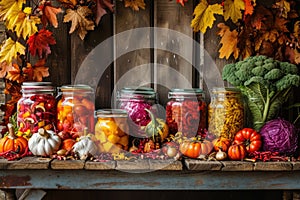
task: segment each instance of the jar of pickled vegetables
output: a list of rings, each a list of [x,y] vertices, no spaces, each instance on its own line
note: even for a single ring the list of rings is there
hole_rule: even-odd
[[[59,94],[57,98],[58,103],[57,104],[57,127],[58,131],[67,134],[66,139],[68,136],[74,139],[83,135],[84,129],[86,126],[89,132],[94,133],[95,123],[95,119],[94,114],[95,110],[94,99],[94,90],[90,86],[86,85],[66,85],[59,88]]]
[[[100,152],[113,153],[118,153],[124,150],[128,151],[129,137],[129,129],[127,119],[127,113],[125,110],[117,109],[101,109],[96,111],[97,121],[95,127],[95,136],[99,143],[98,142]]]
[[[235,134],[244,127],[245,116],[244,113],[244,105],[241,93],[237,88],[213,88],[211,98],[211,102],[208,107],[208,131],[213,134],[217,137],[223,137],[227,138],[231,140],[233,139]]]
[[[147,125],[151,121],[149,113],[145,109],[151,110],[155,115],[158,113],[157,108],[153,105],[156,105],[158,101],[157,94],[152,88],[144,87],[135,88],[131,87],[126,87],[117,92],[117,108],[126,110],[128,114],[129,120],[128,120],[130,131],[130,135],[138,137],[146,137],[143,127]]]
[[[55,89],[51,84],[51,82],[24,82],[21,87],[22,96],[19,100],[17,104],[17,122],[19,130],[17,135],[22,135],[28,138],[33,134],[37,132],[39,128],[43,128],[47,130],[55,130],[56,118],[56,100],[54,95]]]
[[[166,122],[169,128],[169,134],[175,134],[178,132],[182,132],[183,135],[187,137],[192,137],[198,135],[200,135],[202,130],[206,129],[206,118],[207,108],[204,95],[203,90],[194,88],[196,89],[172,89],[168,94],[169,101],[167,102],[166,109]]]

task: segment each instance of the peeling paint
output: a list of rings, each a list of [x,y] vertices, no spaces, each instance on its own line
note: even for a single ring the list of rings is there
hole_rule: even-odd
[[[0,177],[0,183],[1,187],[8,188],[8,187],[19,186],[31,186],[30,179],[31,181],[31,177],[27,175],[26,176],[22,176],[6,175],[8,176],[4,176]]]

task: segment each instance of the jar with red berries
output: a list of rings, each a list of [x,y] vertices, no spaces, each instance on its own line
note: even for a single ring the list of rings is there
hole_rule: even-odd
[[[56,100],[54,95],[55,89],[50,82],[24,82],[21,87],[22,96],[19,100],[17,104],[17,123],[19,130],[17,135],[22,135],[28,138],[34,133],[38,131],[39,128],[43,128],[47,130],[55,130],[56,118]]]
[[[58,103],[57,104],[57,128],[62,139],[71,138],[76,139],[83,135],[84,130],[87,126],[89,133],[94,133],[95,121],[94,113],[95,109],[94,98],[94,90],[90,86],[86,85],[76,84],[78,85],[65,85],[59,88],[59,94],[57,98]]]
[[[203,90],[196,88],[189,89],[172,89],[168,94],[169,101],[167,102],[166,109],[166,122],[169,128],[169,134],[173,135],[180,131],[184,136],[189,137],[193,137],[197,135],[201,135],[206,128],[206,121],[207,107]]]

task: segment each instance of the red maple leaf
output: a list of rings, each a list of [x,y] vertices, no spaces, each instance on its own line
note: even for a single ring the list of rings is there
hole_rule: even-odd
[[[188,3],[188,0],[176,0],[176,2],[182,5],[183,7],[187,1]]]
[[[32,56],[38,55],[40,58],[43,57],[43,53],[46,56],[51,53],[51,50],[49,45],[53,45],[57,43],[56,42],[53,36],[51,31],[45,29],[41,29],[39,32],[29,37],[27,43],[29,46],[29,51]]]

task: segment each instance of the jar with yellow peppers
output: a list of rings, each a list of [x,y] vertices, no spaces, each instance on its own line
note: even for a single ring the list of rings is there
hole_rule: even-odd
[[[18,131],[17,136],[23,136],[29,138],[32,134],[37,132],[39,128],[43,128],[47,130],[55,130],[56,114],[56,100],[54,95],[55,89],[50,82],[24,82],[21,88],[22,96],[19,100],[17,104],[17,119]]]
[[[211,96],[211,101],[208,107],[208,129],[209,133],[213,134],[217,137],[223,137],[228,139],[233,140],[235,134],[244,127],[245,116],[244,113],[244,105],[242,97],[240,91],[236,88],[213,88]]]
[[[125,110],[117,109],[101,109],[96,111],[97,121],[95,127],[95,136],[99,143],[98,142],[100,152],[111,153],[118,153],[123,150],[127,151],[129,142],[129,129],[127,119],[127,113]]]
[[[57,104],[57,127],[58,131],[64,135],[64,138],[71,138],[75,139],[83,135],[84,130],[87,126],[89,132],[94,132],[95,124],[94,111],[95,113],[94,96],[94,90],[90,86],[86,85],[65,85],[60,88],[59,94],[57,98],[58,103]]]

